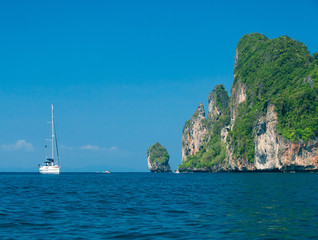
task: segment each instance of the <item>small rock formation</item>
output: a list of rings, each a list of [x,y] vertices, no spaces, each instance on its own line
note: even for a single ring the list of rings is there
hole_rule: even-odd
[[[190,155],[195,155],[198,151],[202,149],[207,131],[207,121],[205,117],[205,112],[204,107],[202,103],[200,103],[197,110],[195,111],[190,120],[187,121],[183,129],[182,138],[182,162],[185,161],[187,156]]]
[[[158,142],[148,148],[147,155],[147,159],[148,167],[151,172],[159,173],[166,172],[172,172],[169,163],[169,159],[170,157],[165,147],[163,146]]]

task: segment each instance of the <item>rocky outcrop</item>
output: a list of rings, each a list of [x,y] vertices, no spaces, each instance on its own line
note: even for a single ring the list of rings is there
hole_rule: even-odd
[[[301,141],[295,143],[286,140],[280,135],[278,133],[276,129],[277,121],[277,114],[275,111],[275,106],[269,103],[267,110],[266,116],[261,117],[258,121],[255,127],[255,168],[258,170],[270,170],[291,171],[314,170],[318,170],[318,139],[314,139],[307,142]]]
[[[208,96],[208,119],[212,121],[214,121],[218,120],[219,116],[223,114],[225,112],[229,105],[229,97],[226,91],[225,90],[223,85],[217,85],[210,93]]]
[[[195,111],[190,120],[187,121],[183,129],[182,136],[182,162],[184,162],[185,161],[187,156],[191,155],[195,155],[203,146],[208,129],[207,126],[207,121],[205,117],[205,112],[204,107],[202,103],[200,103],[197,110]]]
[[[225,144],[221,142],[220,136],[221,132],[221,128],[228,129],[224,128],[229,122],[229,97],[223,85],[217,85],[211,92],[208,97],[208,104],[209,110],[208,117],[206,120],[203,104],[201,103],[191,119],[185,123],[182,136],[182,164],[178,168],[180,172],[202,172],[206,171],[210,172],[223,171],[228,171],[227,166],[221,163],[226,157],[225,150]],[[205,166],[206,161],[212,161],[220,163],[216,165]],[[214,158],[216,153],[222,153],[222,157]],[[228,131],[226,131],[224,138],[226,139]],[[195,167],[190,163],[194,163]]]
[[[169,159],[170,157],[165,147],[160,144],[158,142],[149,147],[149,148],[147,152],[147,161],[148,167],[151,172],[159,173],[168,172],[172,172],[169,163]]]

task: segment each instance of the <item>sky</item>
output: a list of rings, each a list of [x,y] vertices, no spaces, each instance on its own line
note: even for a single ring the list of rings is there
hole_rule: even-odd
[[[112,1],[31,1],[0,1],[0,171],[35,172],[39,163],[43,162],[47,153],[45,139],[50,137],[50,105],[54,104],[57,131],[62,171],[80,172],[103,171],[123,172],[132,171],[142,172],[148,171],[146,154],[148,147],[157,142],[165,146],[170,154],[170,166],[175,170],[181,162],[181,137],[184,124],[191,116],[201,101],[204,105],[207,113],[207,97],[215,85],[223,84],[229,93],[233,80],[235,46],[243,35],[256,32],[264,34],[269,38],[276,38],[285,35],[304,43],[312,54],[318,51],[318,0],[288,1],[187,1],[124,1],[120,0]]]

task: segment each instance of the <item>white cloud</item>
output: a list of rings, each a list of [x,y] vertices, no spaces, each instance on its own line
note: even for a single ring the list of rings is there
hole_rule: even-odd
[[[2,149],[8,151],[16,151],[20,150],[27,151],[33,151],[34,149],[34,148],[32,144],[33,143],[29,143],[24,140],[19,140],[14,144],[10,144],[2,145]]]
[[[112,151],[117,151],[119,149],[115,146],[112,147],[108,149],[105,150],[111,151],[114,152]]]
[[[101,147],[97,145],[96,145],[86,144],[88,145],[84,145],[79,147],[73,147],[69,146],[61,145],[61,149],[70,150],[75,150],[79,149],[80,150],[97,151],[101,151],[112,152],[119,151],[119,150],[116,146],[108,147],[110,148]]]
[[[105,151],[112,152],[120,150],[115,146],[113,146],[109,148],[101,147],[96,145],[92,145],[88,144],[89,145],[86,145],[79,147],[79,149],[84,150],[102,151]]]
[[[89,145],[86,145],[79,147],[80,149],[85,150],[92,150],[97,151],[95,150],[100,150],[102,149],[98,146],[87,144]]]

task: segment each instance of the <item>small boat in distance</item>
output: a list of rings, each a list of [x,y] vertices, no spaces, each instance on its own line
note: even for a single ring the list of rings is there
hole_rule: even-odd
[[[46,159],[43,166],[42,167],[39,163],[39,173],[44,174],[58,174],[60,173],[59,158],[58,146],[57,142],[55,126],[54,122],[53,103],[52,105],[52,121],[50,122],[52,126],[52,135],[51,139],[47,139],[47,141],[51,141],[51,157]],[[55,146],[55,147],[57,159],[56,164],[54,161],[54,144]]]

